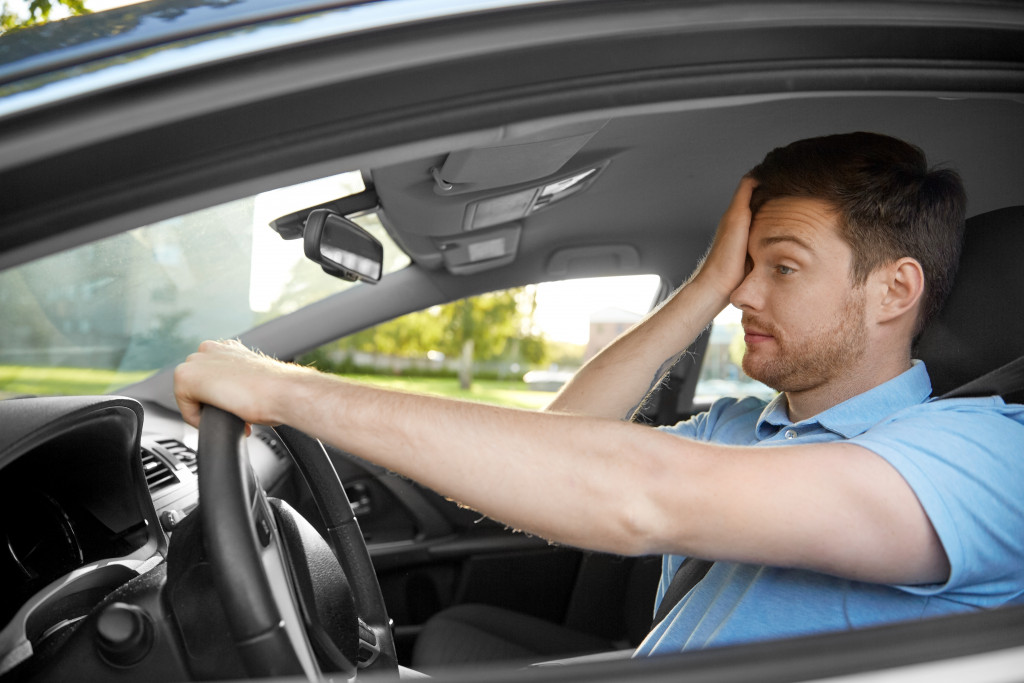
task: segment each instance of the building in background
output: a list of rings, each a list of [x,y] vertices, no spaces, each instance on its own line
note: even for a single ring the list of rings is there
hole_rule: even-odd
[[[615,339],[643,318],[640,314],[617,308],[606,308],[595,312],[590,318],[589,338],[584,355],[583,362],[587,361]]]

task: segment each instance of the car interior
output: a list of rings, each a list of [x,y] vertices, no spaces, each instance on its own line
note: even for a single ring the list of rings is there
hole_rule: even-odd
[[[961,268],[949,303],[921,336],[915,356],[926,361],[938,396],[1024,355],[1024,294],[1018,261],[1024,247],[1024,133],[1021,88],[967,71],[927,76],[878,66],[893,86],[863,85],[852,72],[834,89],[812,68],[752,75],[724,96],[694,80],[670,87],[674,66],[646,65],[661,75],[634,92],[621,81],[605,87],[586,60],[607,61],[581,49],[578,62],[553,60],[587,92],[584,100],[563,104],[553,80],[540,91],[523,76],[548,68],[544,49],[477,61],[450,82],[433,62],[375,80],[372,73],[341,89],[320,78],[330,65],[311,50],[284,70],[267,61],[242,64],[221,109],[209,104],[221,81],[212,76],[186,98],[142,91],[138,100],[107,93],[84,101],[80,126],[49,135],[43,118],[13,117],[0,141],[11,154],[0,170],[0,187],[19,187],[1,200],[2,268],[147,224],[342,172],[359,172],[365,190],[306,207],[261,228],[278,233],[282,248],[297,247],[309,212],[323,208],[343,216],[374,215],[412,265],[239,333],[240,341],[286,361],[394,317],[477,294],[538,283],[589,277],[652,274],[661,279],[660,299],[682,284],[704,254],[738,180],[771,149],[805,137],[863,129],[888,134],[921,146],[931,164],[955,167],[967,186],[969,219]],[[187,639],[187,658],[137,662],[111,649],[97,659],[92,636],[80,627],[116,601],[162,612],[165,598],[192,624],[226,618],[186,589],[210,581],[190,565],[171,566],[180,594],[159,598],[157,564],[198,530],[200,433],[184,424],[173,401],[171,366],[110,396],[58,397],[0,401],[0,528],[14,549],[46,538],[46,557],[1,562],[0,681],[53,680],[78,674],[170,680],[185,671],[198,678],[244,677],[247,667],[202,627]],[[350,502],[386,609],[341,647],[349,659],[369,661],[368,641],[393,633],[396,662],[416,669],[446,671],[456,654],[430,644],[437,623],[487,630],[499,641],[488,659],[516,661],[487,678],[516,677],[519,664],[596,652],[629,652],[650,629],[660,558],[627,558],[561,547],[505,527],[396,474],[328,445],[325,450]],[[1024,626],[1024,607],[1005,607],[993,620],[974,615],[704,653],[682,661],[638,663],[646,671],[693,680],[769,680],[800,657],[809,672],[855,673],[872,661],[916,662],[977,652],[1015,641]],[[316,485],[290,457],[309,446],[296,436],[257,425],[245,442],[259,485],[330,537]],[[694,400],[708,333],[699,337],[638,418],[652,425],[671,424],[707,407]],[[115,107],[148,107],[158,122],[132,130],[133,115],[116,124],[103,115]],[[261,76],[270,92],[301,72],[306,80],[285,95],[254,96]],[[449,105],[407,103],[433,87]],[[580,679],[610,676],[599,664],[582,664]],[[688,51],[713,50],[714,37],[697,36]],[[864,36],[837,33],[836,52]],[[1000,35],[1007,56],[1019,52],[1009,31]],[[504,72],[503,90],[488,90],[488,76]],[[654,61],[667,45],[654,41],[645,59]],[[50,189],[53,177],[65,184],[59,198]],[[779,59],[790,56],[779,31]],[[514,92],[512,109],[497,96]],[[331,121],[340,109],[348,128]]]
[[[304,310],[250,332],[244,340],[288,357],[339,335],[340,321],[353,330],[419,307],[497,287],[583,276],[656,272],[665,280],[665,293],[682,281],[709,240],[711,228],[739,173],[754,163],[768,144],[752,131],[743,133],[728,162],[715,158],[720,139],[749,119],[770,119],[778,144],[817,132],[803,120],[808,102],[790,99],[749,104],[712,112],[684,110],[491,132],[496,142],[363,170],[367,191],[335,204],[340,213],[376,208],[380,220],[418,266],[386,276],[378,285],[356,287],[327,302],[314,317]],[[419,638],[429,618],[487,629],[510,641],[529,633],[528,644],[499,654],[510,659],[541,659],[635,646],[649,628],[659,564],[653,557],[636,560],[552,547],[542,540],[515,533],[412,483],[329,447],[350,499],[355,502],[395,631],[400,662],[428,670],[449,655]],[[915,121],[913,139],[931,152],[933,160],[955,162],[971,188],[971,220],[962,274],[946,312],[923,334],[919,353],[933,370],[938,394],[1014,358],[1017,351],[1005,336],[1020,288],[1012,285],[1014,248],[1007,248],[1020,233],[1021,209],[988,210],[1017,202],[1021,178],[988,170],[1015,168],[1007,157],[1012,148],[976,129],[974,140],[946,136],[949,120],[935,115],[934,102],[905,97],[888,103],[883,117],[877,102],[852,103],[827,98],[813,103],[814,116],[831,122],[843,112],[864,127],[893,131],[893,120]],[[187,434],[161,390],[166,372],[128,390],[146,401],[146,457],[174,463],[194,460]],[[318,519],[308,493],[281,457],[281,441],[270,430],[258,429],[249,448],[268,490],[292,501],[311,520]],[[699,361],[680,362],[662,396],[650,401],[645,419],[655,424],[675,422],[701,407],[691,405]],[[158,514],[180,518],[194,503],[194,486],[153,484]],[[968,117],[971,108],[984,107],[1008,120],[1016,114],[1016,101],[943,102],[946,117]],[[960,152],[973,145],[988,148],[990,165],[980,163],[981,154]],[[719,135],[686,136],[690,130],[720,129]],[[697,187],[720,201],[694,196]],[[304,335],[281,334],[300,325]],[[345,313],[323,315],[325,306]],[[704,338],[693,347],[697,358]]]

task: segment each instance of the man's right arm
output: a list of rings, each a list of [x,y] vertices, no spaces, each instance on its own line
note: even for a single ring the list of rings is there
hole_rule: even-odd
[[[546,409],[548,411],[629,420],[699,334],[728,303],[730,294],[741,282],[745,274],[747,243],[751,218],[749,207],[751,193],[755,184],[751,178],[743,178],[720,222],[714,242],[707,257],[690,280],[653,312],[590,360],[566,385]]]

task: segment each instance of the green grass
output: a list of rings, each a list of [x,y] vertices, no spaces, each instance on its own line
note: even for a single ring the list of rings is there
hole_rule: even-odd
[[[92,394],[103,394],[143,379],[153,373],[153,371],[120,372],[115,370],[103,369],[61,367],[41,367],[0,365],[0,394],[67,395]]]
[[[523,381],[475,380],[469,392],[461,389],[456,378],[429,378],[377,375],[345,375],[350,379],[378,386],[412,392],[442,396],[504,406],[534,410],[545,406],[554,398],[554,393],[530,390]]]
[[[103,394],[143,379],[150,375],[152,371],[120,372],[115,370],[61,367],[54,368],[0,365],[0,396],[24,394],[37,395],[70,395]],[[382,375],[349,375],[351,379],[383,387],[532,410],[544,407],[553,397],[554,393],[529,390],[523,381],[475,380],[469,392],[460,389],[457,378],[426,378]]]

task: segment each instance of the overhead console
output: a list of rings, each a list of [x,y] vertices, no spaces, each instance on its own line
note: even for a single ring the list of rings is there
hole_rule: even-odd
[[[431,175],[435,182],[435,192],[440,195],[454,195],[506,187],[543,178],[559,171],[605,125],[605,121],[580,123],[541,131],[486,146],[451,152],[440,166],[431,168]]]
[[[463,225],[465,231],[479,230],[501,224],[524,219],[534,213],[587,188],[595,181],[608,162],[604,161],[565,173],[540,185],[535,185],[509,193],[485,198],[468,205],[465,214]]]
[[[472,274],[509,264],[516,258],[529,217],[592,186],[609,163],[609,158],[583,149],[608,121],[603,120],[544,127],[514,127],[506,131],[507,138],[493,143],[372,171],[373,183],[381,204],[380,218],[415,261],[426,268],[443,268],[455,275]]]

